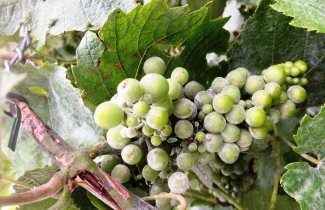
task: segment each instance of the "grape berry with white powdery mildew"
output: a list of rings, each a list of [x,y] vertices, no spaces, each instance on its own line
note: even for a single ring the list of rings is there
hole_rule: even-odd
[[[264,71],[262,75],[251,75],[248,69],[241,67],[229,72],[225,78],[216,77],[208,88],[196,81],[189,81],[190,75],[184,67],[178,67],[171,70],[167,68],[165,63],[160,57],[152,57],[145,61],[143,66],[145,74],[140,81],[132,78],[125,79],[118,85],[117,92],[112,99],[99,105],[95,111],[94,116],[97,125],[107,131],[106,135],[109,146],[122,151],[120,156],[107,156],[101,164],[102,168],[110,174],[121,183],[125,183],[130,180],[144,179],[149,186],[151,194],[172,193],[182,194],[191,189],[199,189],[203,184],[197,176],[190,171],[198,164],[208,165],[213,172],[213,179],[214,183],[221,186],[235,197],[239,196],[241,191],[249,189],[254,179],[247,174],[247,163],[242,159],[240,154],[250,149],[251,144],[273,133],[274,126],[281,118],[286,119],[296,115],[296,103],[302,103],[308,96],[302,85],[307,85],[308,79],[298,77],[308,69],[304,61],[289,62],[271,66]],[[155,204],[160,209],[168,209],[177,204],[173,201],[164,200]],[[171,71],[170,78],[163,77],[167,71]],[[227,201],[220,195],[216,195],[220,201]],[[242,184],[238,180],[245,180]],[[166,201],[169,205],[163,205]]]

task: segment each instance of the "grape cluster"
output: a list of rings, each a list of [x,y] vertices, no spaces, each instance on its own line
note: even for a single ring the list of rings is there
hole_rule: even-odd
[[[117,92],[110,100],[99,105],[94,113],[95,121],[100,127],[107,129],[107,142],[112,148],[121,149],[121,157],[123,161],[116,155],[109,155],[102,161],[102,168],[121,183],[129,181],[131,177],[130,166],[135,165],[143,171],[137,173],[137,179],[142,178],[152,183],[150,193],[153,195],[166,192],[183,193],[190,188],[195,189],[199,187],[200,183],[195,177],[189,178],[191,168],[197,164],[210,164],[219,159],[225,163],[220,172],[214,174],[214,180],[228,179],[224,183],[232,186],[231,190],[236,193],[236,185],[229,184],[229,176],[236,180],[243,171],[235,172],[236,164],[242,167],[238,159],[241,151],[247,151],[254,139],[263,139],[273,130],[273,126],[281,118],[285,119],[293,116],[296,111],[296,103],[302,103],[306,98],[306,92],[302,86],[308,82],[305,78],[297,79],[289,76],[297,77],[308,69],[304,61],[289,62],[271,66],[263,72],[261,76],[253,75],[246,69],[241,67],[229,72],[226,78],[218,77],[213,80],[210,88],[206,90],[203,85],[195,81],[188,81],[189,75],[186,69],[178,67],[173,70],[170,78],[165,78],[166,65],[160,57],[153,57],[146,60],[143,67],[145,74],[140,81],[130,78],[124,80],[118,85]],[[176,201],[160,199],[155,203],[159,209],[170,209],[173,205],[178,205]],[[299,79],[298,83],[292,81]]]

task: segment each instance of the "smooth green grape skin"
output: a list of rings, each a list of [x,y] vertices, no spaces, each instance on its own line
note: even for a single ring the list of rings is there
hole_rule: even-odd
[[[166,110],[162,108],[158,107],[152,107],[149,111],[146,117],[146,121],[150,127],[154,128],[155,129],[159,129],[161,128],[168,123],[169,117],[169,116]]]
[[[287,91],[288,87],[286,84],[282,84],[281,87],[281,88],[283,91]]]
[[[299,70],[303,73],[307,71],[307,63],[301,60],[296,61],[293,65],[294,65],[294,66],[299,68]]]
[[[213,182],[217,185],[221,184],[222,183],[221,180],[221,178],[224,176],[219,172],[215,173],[213,175]]]
[[[256,139],[263,139],[267,136],[268,132],[268,130],[266,126],[264,125],[263,125],[259,127],[249,127],[250,134]]]
[[[195,178],[192,178],[190,181],[190,185],[191,189],[197,189],[200,185],[199,181]]]
[[[201,92],[199,91],[203,91],[205,90],[204,86],[199,83],[195,81],[191,81],[187,83],[184,88],[184,92],[187,97],[188,98],[192,100],[194,100],[195,97],[197,93]]]
[[[238,103],[238,105],[242,106],[245,110],[246,107],[246,102],[244,100],[240,100]]]
[[[205,119],[206,115],[203,111],[201,111],[198,113],[198,117],[199,121],[203,121]]]
[[[300,78],[293,78],[292,83],[292,84],[297,85],[298,85],[300,80],[298,79]]]
[[[170,136],[172,132],[172,127],[169,125],[165,125],[162,131],[161,132],[162,135],[166,136]]]
[[[166,169],[168,165],[169,160],[169,156],[163,149],[159,148],[154,148],[148,152],[147,158],[147,162],[149,166],[153,169],[157,171],[161,171]]]
[[[128,127],[130,128],[126,128],[125,133],[128,138],[133,138],[137,136],[137,130],[133,127]],[[122,137],[122,132],[121,135]]]
[[[224,143],[223,138],[220,134],[208,134],[206,135],[206,140],[204,140],[204,145],[205,145],[208,152],[213,153],[219,152],[222,148]],[[207,140],[207,139],[211,139],[209,140]]]
[[[230,72],[229,72],[227,76],[226,77],[226,81],[227,85],[233,85],[239,88],[242,88],[245,84],[246,80],[246,76],[242,71],[238,70],[234,70]]]
[[[239,147],[236,144],[232,143],[224,143],[223,147],[218,153],[218,154],[222,161],[228,164],[231,164],[237,161],[238,158],[240,153]]]
[[[205,133],[201,131],[200,131],[196,133],[195,138],[197,140],[200,142],[202,142],[205,138]]]
[[[225,114],[226,113],[232,109],[233,101],[233,100],[230,96],[226,95],[217,94],[213,99],[213,107],[215,111],[221,114]]]
[[[144,94],[149,94],[147,95],[151,96],[151,103],[156,103],[161,101],[165,98],[169,91],[169,85],[166,78],[161,75],[154,73],[150,74],[148,74],[143,77],[140,81],[140,84],[143,90]]]
[[[213,81],[210,88],[216,93],[222,93],[220,92],[224,89],[223,88],[227,86],[226,81],[224,78],[220,77],[216,77]]]
[[[252,101],[249,99],[245,101],[246,105],[247,110],[248,109],[252,107]]]
[[[261,90],[263,90],[265,87],[265,83],[262,77],[260,76],[255,75],[248,77],[244,87],[245,92],[251,95],[253,95],[256,91]]]
[[[296,106],[291,100],[287,100],[286,102],[277,106],[276,105],[276,109],[280,112],[280,115],[282,119],[286,119],[290,118],[294,116],[296,112]]]
[[[175,172],[169,177],[168,181],[168,185],[172,193],[176,193],[181,194],[183,193],[190,188],[189,180],[187,176],[187,175],[182,172]]]
[[[121,130],[127,127],[120,125],[119,126],[109,129],[106,135],[108,144],[113,148],[116,149],[122,149],[130,142],[130,138],[123,138],[121,135]]]
[[[103,169],[106,173],[111,174],[112,171],[115,166],[121,163],[121,159],[116,155],[108,154],[110,155],[104,156],[106,157],[102,160],[101,165],[102,171]]]
[[[245,120],[247,124],[253,127],[258,127],[262,126],[265,122],[266,118],[266,114],[264,110],[258,107],[252,107],[246,111],[246,116]]]
[[[97,106],[97,107],[94,114],[94,119],[96,124],[100,127],[104,129],[109,129],[115,127],[121,123],[124,117],[124,112],[120,106],[113,102],[107,101],[108,102],[104,102]]]
[[[265,86],[265,91],[266,91],[271,95],[272,99],[276,99],[280,97],[282,90],[280,85],[274,82],[269,82],[271,83],[267,83]]]
[[[295,77],[299,75],[300,75],[301,72],[299,68],[297,67],[292,67],[290,71],[290,75],[294,77]]]
[[[117,164],[119,165],[116,165],[113,169],[111,174],[113,178],[115,178],[118,182],[122,184],[127,182],[130,179],[131,175],[130,171],[128,167],[122,164]]]
[[[206,116],[204,120],[204,127],[208,132],[215,133],[219,133],[223,131],[226,125],[226,121],[224,117],[220,114],[216,112],[212,112]]]
[[[204,165],[208,164],[214,161],[215,157],[215,153],[211,153],[207,151],[206,152],[200,153],[200,157],[199,162]]]
[[[166,109],[164,110],[168,110],[173,104],[172,105],[172,100],[170,96],[168,94],[162,101],[155,103],[152,104],[152,107],[160,107]]]
[[[160,199],[156,199],[156,205],[159,210],[170,210],[172,208],[171,203],[171,199],[169,198],[162,198]],[[167,192],[162,192],[164,193],[160,193],[163,194]]]
[[[169,175],[169,174],[168,170],[163,170],[165,171],[160,171],[159,173],[159,177],[162,179],[167,179]]]
[[[267,115],[266,120],[264,124],[268,130],[268,131],[272,131],[274,129],[273,126],[273,121],[271,117],[269,115],[268,117]]]
[[[133,110],[134,114],[138,115],[139,116],[143,117],[148,113],[150,109],[149,105],[145,102],[144,101],[141,101],[137,102],[135,105],[134,103]]]
[[[269,110],[269,114],[268,114],[272,119],[273,123],[278,123],[280,119],[280,111],[274,108],[272,108]]]
[[[204,144],[200,144],[198,147],[198,151],[199,153],[203,153],[206,152],[206,146]]]
[[[162,138],[159,136],[152,136],[150,140],[152,144],[152,145],[157,146],[159,146],[162,142]]]
[[[252,97],[252,103],[255,107],[259,107],[263,109],[267,109],[271,107],[272,105],[272,97],[267,91],[263,90],[258,90],[260,91],[255,92]]]
[[[119,83],[117,90],[119,97],[120,98],[124,101],[128,103],[133,103],[139,101],[139,100],[143,95],[143,91],[139,81],[135,79],[129,78],[128,78]]]
[[[225,176],[230,176],[233,172],[233,166],[228,164],[225,164],[221,169],[221,173]]]
[[[223,95],[227,95],[231,97],[233,101],[234,104],[237,104],[239,101],[241,96],[240,89],[239,91],[238,87],[231,85],[226,86],[222,91],[221,94]]]
[[[156,180],[153,184],[150,189],[150,195],[157,195],[163,192],[169,192],[170,190],[167,183],[165,182],[159,182]]]
[[[171,78],[176,80],[180,85],[183,85],[188,81],[189,75],[187,70],[181,67],[178,67],[174,69],[171,74]]]
[[[142,128],[142,133],[146,136],[152,136],[153,135],[155,130],[148,125],[144,125]]]
[[[124,162],[130,165],[134,165],[138,163],[141,160],[142,156],[142,151],[138,146],[131,144],[129,144],[122,149],[121,156]]]
[[[164,61],[159,57],[152,57],[148,59],[144,62],[143,70],[144,69],[144,74],[156,73],[162,75],[164,75],[166,70],[166,65]]]
[[[182,154],[178,155],[177,160],[176,158],[177,165],[181,170],[186,171],[190,170],[194,165],[194,159],[191,154],[185,153],[180,153]]]
[[[288,89],[287,94],[290,100],[295,103],[300,103],[304,101],[306,99],[307,95],[307,94],[304,88],[299,85],[294,85],[292,86]]]
[[[233,105],[231,110],[225,114],[225,117],[227,121],[228,122],[235,125],[242,123],[245,119],[246,115],[245,110],[242,106],[238,105]]]
[[[149,181],[153,181],[159,176],[159,172],[153,169],[147,164],[147,166],[146,164],[142,170],[142,175],[145,180]]]
[[[284,67],[287,68],[292,68],[293,66],[293,62],[289,61],[288,61],[284,63]]]
[[[247,80],[248,77],[250,77],[250,73],[249,70],[243,67],[240,67],[234,70],[242,72],[245,76]]]
[[[194,111],[196,108],[195,104],[191,101],[189,99],[183,98],[178,100],[174,103],[174,109],[173,114],[177,117],[181,119],[185,119],[191,116]]]
[[[206,114],[208,114],[212,112],[213,110],[213,106],[210,104],[206,104],[202,107],[202,111]]]
[[[293,81],[292,77],[286,77],[286,83],[290,85],[290,83],[291,85]]]
[[[281,85],[285,82],[286,77],[286,73],[284,68],[282,66],[276,65],[272,65],[274,66],[270,66],[266,71],[264,75],[264,78],[267,83],[271,82],[275,82]]]
[[[194,99],[194,103],[199,110],[202,110],[202,107],[206,104],[212,104],[213,97],[212,94],[206,91],[201,91],[197,93]]]
[[[135,127],[137,125],[138,121],[136,117],[134,116],[131,116],[127,117],[126,121],[126,125],[129,127]]]
[[[303,85],[303,86],[308,84],[308,79],[306,78],[301,78],[299,84],[302,85]]]
[[[198,146],[196,145],[198,144],[192,143],[188,145],[188,148],[190,152],[194,152],[197,151]]]
[[[177,137],[179,137],[181,139],[186,139],[192,136],[194,131],[194,128],[191,122],[187,120],[180,120],[175,124],[174,131]]]
[[[239,138],[235,143],[238,145],[236,146],[243,147],[249,147],[252,143],[252,136],[248,130],[246,129],[240,129],[240,134]]]
[[[282,91],[279,99],[277,99],[273,101],[273,105],[277,105],[285,103],[288,99],[288,97],[287,92],[283,91]]]
[[[169,83],[169,90],[168,94],[171,98],[173,100],[177,99],[179,96],[181,92],[182,88],[181,86],[175,79],[169,78],[168,80],[167,78],[168,85]]]
[[[225,128],[221,133],[222,136],[225,142],[230,143],[232,143],[238,140],[240,135],[240,129],[235,125],[227,123]]]

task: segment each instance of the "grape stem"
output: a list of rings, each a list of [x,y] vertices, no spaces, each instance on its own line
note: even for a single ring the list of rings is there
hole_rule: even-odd
[[[280,174],[280,140],[281,139],[277,138],[276,143],[276,168],[274,181],[274,185],[271,199],[270,206],[270,210],[274,210],[276,206],[277,197],[279,184]]]
[[[21,182],[17,180],[12,179],[8,177],[0,175],[0,180],[3,180],[10,183],[23,187],[28,189],[32,189],[35,187],[26,183]]]
[[[298,153],[300,156],[313,163],[317,165],[320,164],[320,161],[306,154],[300,154]],[[296,147],[293,143],[289,142],[291,141],[287,139],[283,133],[279,132],[278,133],[279,137],[281,137],[281,138],[287,145],[293,149]]]
[[[165,198],[169,198],[178,200],[180,203],[180,208],[177,210],[186,210],[187,205],[186,203],[186,199],[182,196],[178,194],[170,193],[166,193],[162,194],[156,195],[144,197],[142,199],[146,201],[149,200],[161,199]]]
[[[220,187],[216,187],[215,190],[218,194],[219,193],[226,198],[229,202],[230,203],[235,206],[238,210],[245,210],[247,209],[233,199],[230,195],[223,191]]]
[[[186,193],[185,194],[191,197],[195,197],[201,200],[202,200],[206,201],[210,203],[217,204],[218,202],[217,198],[212,197],[210,198],[207,196],[200,195],[199,193],[195,193],[192,191],[186,191]]]

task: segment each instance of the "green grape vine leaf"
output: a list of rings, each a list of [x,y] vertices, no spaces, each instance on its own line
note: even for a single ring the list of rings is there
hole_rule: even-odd
[[[212,171],[208,165],[198,164],[191,168],[191,170],[199,179],[204,185],[210,189],[214,188],[213,187]]]
[[[35,67],[30,61],[23,65],[17,62],[12,68],[13,73],[27,73],[28,77],[22,81],[16,89],[20,94],[27,98],[31,106],[38,115],[55,131],[71,146],[77,148],[87,146],[99,141],[104,141],[103,132],[95,123],[92,114],[89,109],[85,107],[81,97],[80,91],[72,86],[69,80],[66,79],[66,68],[53,64],[46,63],[39,68]],[[48,155],[21,129],[18,139],[16,151],[14,153],[8,149],[6,139],[9,139],[9,133],[12,125],[9,119],[5,130],[7,134],[1,144],[3,151],[10,157],[14,157],[14,168],[20,176],[25,170],[29,170],[47,165],[52,165],[52,161]],[[43,91],[34,91],[39,89]]]
[[[63,0],[49,0],[45,1],[33,0],[28,1],[14,0],[2,0],[0,4],[0,12],[1,16],[0,29],[0,35],[11,35],[15,33],[23,22],[24,23],[28,24],[29,28],[33,33],[36,39],[45,45],[45,37],[47,32],[52,35],[58,35],[70,31],[77,30],[75,31],[95,30],[99,29],[104,23],[109,13],[117,7],[128,11],[136,5],[129,0],[88,0],[84,1],[72,0],[67,1]]]
[[[13,179],[15,178],[15,174],[16,173],[12,172],[13,165],[10,159],[0,150],[0,188],[0,196],[4,196],[9,194],[9,188],[10,188],[12,184],[3,180],[2,181],[2,177],[5,177]]]
[[[214,19],[222,16],[222,14],[226,6],[227,0],[213,0],[212,2],[212,6],[211,19]],[[187,3],[191,11],[194,11],[199,9],[204,6],[207,2],[211,1],[212,0],[187,0]]]
[[[272,5],[274,9],[285,14],[286,15],[295,18],[289,24],[296,27],[307,28],[309,32],[315,30],[319,33],[325,33],[325,25],[324,21],[325,15],[324,11],[325,9],[325,2],[316,0],[310,0],[306,1],[302,0],[297,0],[293,1],[287,0],[276,0],[277,3]]]
[[[305,75],[309,79],[309,84],[305,88],[308,94],[307,99],[300,107],[319,105],[323,104],[325,100],[323,96],[325,92],[325,34],[320,34],[315,32],[311,32],[301,28],[298,28],[288,25],[292,18],[284,15],[271,8],[270,5],[276,2],[273,0],[262,0],[259,5],[253,17],[247,20],[241,27],[241,34],[232,46],[232,50],[229,54],[230,58],[230,70],[240,67],[244,67],[248,69],[254,74],[260,74],[262,70],[266,69],[271,65],[291,61],[302,60],[307,61],[308,69]]]
[[[299,154],[303,154],[305,153],[314,154],[320,162],[316,167],[312,167],[306,162],[302,162],[290,163],[285,167],[288,171],[282,175],[280,182],[285,191],[299,202],[302,209],[324,209],[324,204],[325,168],[323,162],[325,155],[325,132],[323,127],[325,123],[325,107],[323,106],[319,114],[312,118],[306,115],[303,119],[297,133],[298,134],[293,136],[298,146],[293,149]]]

